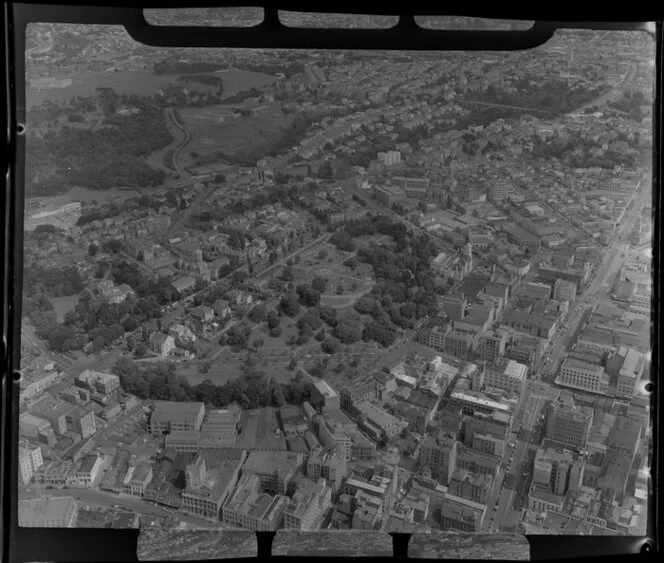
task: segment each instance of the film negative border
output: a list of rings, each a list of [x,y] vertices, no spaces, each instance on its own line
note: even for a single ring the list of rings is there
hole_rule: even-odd
[[[134,560],[136,556],[134,538],[139,539],[136,530],[20,529],[16,527],[16,456],[12,447],[18,437],[17,426],[3,418],[2,434],[4,452],[10,451],[9,463],[3,463],[12,470],[2,472],[3,505],[9,506],[9,517],[3,519],[3,531],[8,541],[3,542],[4,559],[12,561],[59,560],[79,561]],[[268,18],[248,40],[246,29],[220,32],[216,28],[206,35],[197,28],[182,35],[196,46],[205,46],[204,39],[214,39],[213,47],[270,47],[335,48],[445,49],[453,46],[458,49],[480,49],[476,33],[442,34],[439,40],[413,26],[412,17],[405,16],[402,23],[388,33],[374,35],[371,41],[361,37],[372,37],[370,31],[350,35],[343,30],[329,34],[287,29],[280,25],[273,9]],[[75,9],[71,6],[88,4],[72,1],[65,7],[51,3],[15,5],[4,13],[6,30],[13,20],[16,43],[8,45],[6,68],[10,107],[9,122],[9,152],[14,158],[24,147],[21,131],[24,108],[16,108],[24,95],[24,83],[13,83],[12,76],[23,76],[22,60],[14,70],[11,57],[19,52],[24,43],[25,24],[31,21],[52,21],[74,23],[102,23],[124,25],[135,39],[155,45],[179,44],[166,36],[169,28],[151,32],[141,11],[107,6],[105,2],[96,2],[103,7]],[[22,254],[21,247],[23,202],[8,190],[2,228],[6,234],[2,250],[5,266],[3,280],[4,294],[2,356],[3,365],[2,398],[5,416],[14,414],[18,402],[18,380],[11,375],[19,360],[12,354],[20,329],[16,321],[21,310],[11,306],[20,295]],[[648,538],[567,537],[562,546],[559,537],[529,537],[532,559],[542,560],[569,555],[577,557],[624,554],[651,553],[655,547],[654,533]],[[554,22],[542,23],[525,32],[516,40],[493,34],[494,43],[482,40],[482,49],[528,48],[545,41],[558,27],[618,29],[644,29],[638,22],[623,24],[587,21],[565,25],[566,20],[557,17]],[[6,182],[21,188],[22,169],[15,159],[6,172]],[[259,533],[256,550],[259,557],[272,553],[273,533],[268,538]],[[660,186],[658,154],[661,157],[661,140],[658,127],[655,139],[655,185]],[[657,29],[658,46],[658,86],[661,87],[661,24]],[[280,8],[306,10],[301,3],[284,2]],[[404,537],[399,537],[399,553],[393,550],[393,556],[404,557]],[[330,12],[349,11],[346,3],[337,3]],[[511,14],[487,12],[484,17],[510,17]],[[181,2],[167,2],[164,6],[180,7]],[[366,13],[371,13],[354,3],[353,9]],[[427,10],[417,10],[417,4],[408,7],[424,15]],[[655,120],[661,124],[661,103]],[[98,546],[104,546],[104,553],[96,553]],[[219,5],[211,2],[200,2],[201,5]],[[520,17],[531,19],[529,14],[523,13]],[[313,34],[319,38],[311,44]],[[246,5],[235,1],[232,6]],[[407,43],[394,44],[396,39]],[[655,474],[657,459],[653,459]]]

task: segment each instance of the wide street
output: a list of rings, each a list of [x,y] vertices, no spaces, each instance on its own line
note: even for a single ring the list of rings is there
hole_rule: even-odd
[[[556,392],[548,386],[534,381],[529,381],[524,395],[527,399],[527,404],[524,400],[519,406],[516,413],[514,427],[520,429],[516,438],[516,443],[513,448],[508,445],[513,441],[508,439],[507,461],[507,472],[503,480],[499,495],[498,506],[495,506],[495,495],[491,496],[484,522],[482,527],[483,531],[501,532],[517,531],[517,527],[520,520],[524,503],[527,503],[527,494],[529,487],[533,452],[536,451],[542,424],[541,417],[544,406],[549,402]]]

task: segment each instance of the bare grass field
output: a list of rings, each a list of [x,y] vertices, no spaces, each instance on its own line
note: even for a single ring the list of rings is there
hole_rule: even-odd
[[[192,139],[185,149],[187,153],[195,152],[201,157],[221,152],[231,155],[261,155],[281,138],[288,129],[295,118],[295,114],[285,115],[272,103],[270,109],[262,115],[235,118],[222,116],[229,114],[229,106],[212,106],[205,108],[185,108],[180,111],[184,126],[191,132]]]
[[[58,297],[54,297],[50,299],[56,313],[57,317],[57,322],[61,323],[64,321],[66,313],[74,309],[78,303],[80,294],[75,294],[77,295]]]
[[[391,248],[397,245],[392,236],[378,233],[373,235],[363,235],[354,239],[361,245],[368,246],[373,243],[381,246],[385,246]]]

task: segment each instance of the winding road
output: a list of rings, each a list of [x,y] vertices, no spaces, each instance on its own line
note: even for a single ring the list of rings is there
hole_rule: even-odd
[[[168,108],[166,111],[167,118],[171,126],[179,130],[184,136],[176,146],[172,156],[172,164],[175,171],[178,174],[182,172],[182,168],[179,163],[179,158],[184,148],[191,141],[191,134],[178,120],[175,115],[174,108]]]

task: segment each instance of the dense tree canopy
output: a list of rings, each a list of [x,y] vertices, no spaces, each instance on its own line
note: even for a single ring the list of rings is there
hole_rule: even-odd
[[[139,365],[126,358],[120,358],[114,366],[114,372],[119,376],[122,389],[142,399],[149,399],[183,401],[200,401],[211,407],[222,408],[234,403],[245,409],[272,406],[280,406],[285,403],[302,404],[311,397],[311,383],[299,373],[286,384],[278,384],[274,378],[268,378],[264,372],[258,370],[254,362],[248,362],[244,367],[244,375],[222,385],[215,385],[210,378],[193,387],[184,376],[177,376],[174,364],[164,362]],[[208,374],[220,368],[213,364],[208,367]]]

